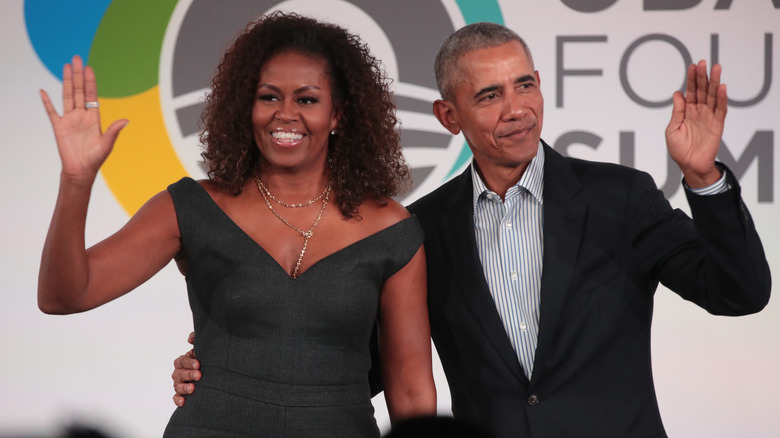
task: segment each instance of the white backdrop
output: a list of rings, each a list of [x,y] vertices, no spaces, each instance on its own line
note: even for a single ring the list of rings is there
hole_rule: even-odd
[[[543,5],[533,0],[498,0],[503,22],[526,38],[533,52],[546,100],[544,139],[571,156],[633,165],[651,173],[676,207],[687,209],[675,175],[668,172],[663,136],[671,106],[644,104],[666,100],[682,83],[685,56],[711,61],[715,55],[723,65],[729,96],[737,102],[729,110],[724,141],[729,156],[720,158],[739,170],[744,200],[752,211],[773,272],[780,272],[780,240],[775,147],[780,115],[777,32],[780,27],[780,4],[775,0],[726,1],[722,0],[550,0]],[[0,436],[52,436],[71,423],[93,424],[117,437],[159,437],[173,409],[170,375],[174,358],[189,349],[185,339],[192,327],[184,283],[173,265],[129,295],[86,314],[47,317],[36,308],[36,282],[39,258],[58,186],[59,162],[50,127],[37,95],[40,87],[58,97],[60,81],[44,67],[28,39],[22,0],[0,2],[0,104],[2,111],[0,121],[0,186],[3,202],[0,232],[0,279]],[[780,305],[775,297],[760,314],[739,318],[713,317],[664,289],[658,289],[653,334],[654,369],[661,410],[669,435],[677,437],[780,437]],[[357,6],[340,0],[293,0],[279,6],[344,24],[363,35],[394,76],[399,61],[381,28]],[[113,232],[129,218],[113,189],[101,178],[95,187],[88,219],[87,240],[91,244]],[[404,202],[410,201],[439,184],[452,169],[463,139],[454,139],[443,149],[413,148],[408,153],[411,164],[435,166],[431,174]],[[454,28],[474,17],[474,1],[443,0],[442,6]],[[443,133],[430,115],[400,112],[404,127]],[[430,101],[436,93],[429,87],[397,81],[397,93]],[[449,412],[449,394],[437,363],[440,412]],[[161,61],[160,91],[164,95],[170,75]],[[388,427],[382,400],[375,400],[381,427]],[[170,22],[183,17],[189,2],[181,2]],[[170,57],[170,29],[161,55]],[[177,140],[177,151],[190,144],[192,138]],[[428,69],[432,59],[418,59]]]

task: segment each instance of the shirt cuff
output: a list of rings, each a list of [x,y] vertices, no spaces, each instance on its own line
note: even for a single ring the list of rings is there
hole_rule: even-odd
[[[701,188],[694,189],[690,187],[683,181],[684,188],[692,193],[697,195],[704,196],[715,195],[723,193],[731,189],[731,184],[727,182],[727,178],[725,169],[721,166],[716,163],[717,168],[721,171],[721,176],[719,180],[709,186]]]

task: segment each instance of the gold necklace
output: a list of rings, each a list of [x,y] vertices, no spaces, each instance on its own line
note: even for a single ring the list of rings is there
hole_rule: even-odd
[[[294,279],[298,277],[298,273],[300,268],[301,262],[305,253],[309,239],[313,236],[313,230],[318,224],[321,218],[325,208],[329,200],[329,196],[332,187],[330,181],[328,184],[324,192],[317,198],[324,198],[321,207],[315,220],[309,229],[305,231],[292,224],[282,217],[273,207],[269,200],[269,196],[272,196],[265,187],[258,176],[255,177],[260,192],[266,204],[272,213],[284,224],[301,234],[304,238],[304,242],[293,272],[291,277]],[[317,200],[309,202],[309,205]]]
[[[289,204],[282,201],[273,195],[270,191],[262,182],[258,175],[256,177],[257,185],[261,192],[266,194],[270,199],[283,206],[289,208],[302,208],[310,205],[324,197],[330,186],[326,187],[320,195],[309,201],[303,203],[295,204]]]

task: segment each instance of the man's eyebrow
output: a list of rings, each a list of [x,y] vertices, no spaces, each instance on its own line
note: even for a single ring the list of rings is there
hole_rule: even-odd
[[[491,85],[480,90],[473,96],[474,100],[485,94],[487,94],[496,91],[500,89],[500,86],[496,85]]]
[[[472,98],[477,99],[481,96],[486,94],[491,93],[500,89],[500,85],[492,85],[481,89]],[[514,80],[515,85],[516,84],[530,82],[536,82],[536,78],[533,75],[527,74],[519,77]]]

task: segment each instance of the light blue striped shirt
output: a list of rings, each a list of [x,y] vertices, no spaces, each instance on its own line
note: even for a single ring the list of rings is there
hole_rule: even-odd
[[[543,199],[544,149],[540,142],[536,154],[516,185],[508,189],[503,202],[498,194],[488,190],[472,161],[473,205],[477,248],[486,281],[507,334],[526,375],[530,379],[532,374],[539,326],[539,311],[543,253]],[[685,188],[698,195],[710,195],[722,193],[731,188],[724,172],[719,181],[709,187],[691,190],[686,183]]]
[[[536,156],[531,161],[517,184],[507,190],[503,203],[498,194],[488,190],[472,163],[474,218],[477,247],[486,280],[502,322],[526,375],[530,380],[536,347],[539,324],[539,306],[542,269],[543,227],[543,193],[544,151],[540,142]]]

